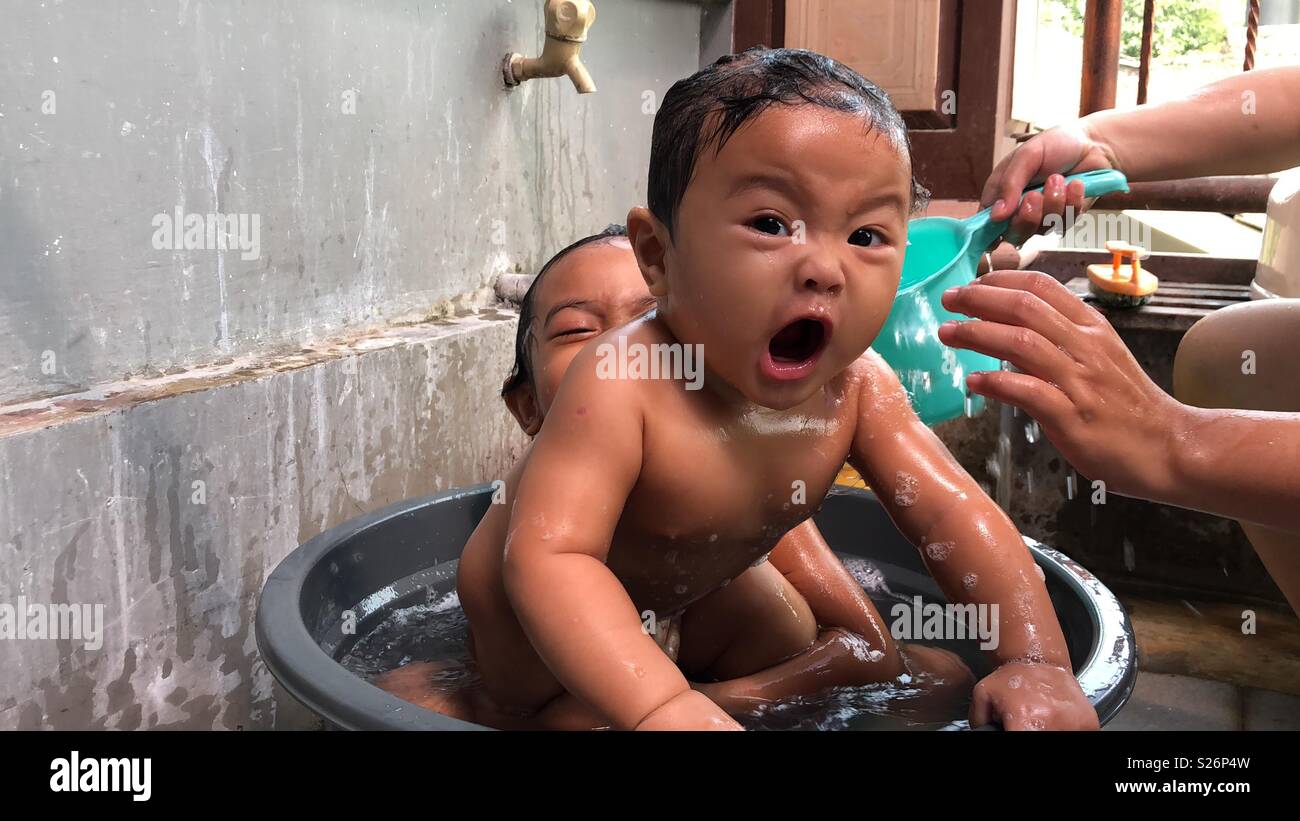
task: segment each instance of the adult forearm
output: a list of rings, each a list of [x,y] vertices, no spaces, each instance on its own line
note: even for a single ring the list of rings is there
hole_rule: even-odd
[[[1162,502],[1300,534],[1300,413],[1287,413],[1197,408],[1183,405],[1182,415],[1171,430],[1170,465],[1161,486],[1149,488],[1146,497]]]
[[[1085,131],[1111,154],[1110,160],[1133,181],[1179,179],[1203,176],[1268,173],[1300,165],[1300,66],[1248,72],[1222,80],[1175,100],[1123,110],[1107,110],[1087,116],[1080,122]]]

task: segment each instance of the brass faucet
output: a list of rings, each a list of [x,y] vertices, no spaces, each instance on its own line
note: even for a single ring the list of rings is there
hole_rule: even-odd
[[[503,75],[506,86],[513,87],[533,78],[569,76],[579,94],[596,92],[595,84],[580,58],[580,49],[595,18],[595,8],[591,0],[547,0],[545,8],[545,24],[546,40],[540,58],[526,58],[517,53],[508,53],[503,63]]]

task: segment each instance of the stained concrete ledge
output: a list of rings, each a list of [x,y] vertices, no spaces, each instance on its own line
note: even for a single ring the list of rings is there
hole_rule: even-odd
[[[250,360],[0,410],[0,603],[103,604],[103,645],[91,651],[81,640],[0,639],[0,728],[258,728],[311,726],[306,712],[277,695],[254,644],[255,605],[265,577],[292,548],[328,527],[398,500],[503,476],[525,441],[496,394],[512,353],[516,314],[489,309],[431,323],[389,328],[267,361]]]

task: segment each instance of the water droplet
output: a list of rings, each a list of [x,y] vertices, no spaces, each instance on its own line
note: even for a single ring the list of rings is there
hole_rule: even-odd
[[[995,455],[990,455],[987,460],[985,465],[986,471],[995,482],[1001,478],[1001,467]]]

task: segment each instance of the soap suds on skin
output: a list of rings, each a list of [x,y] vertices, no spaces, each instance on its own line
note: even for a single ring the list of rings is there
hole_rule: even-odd
[[[1028,643],[1028,657],[1034,661],[1042,661],[1043,656],[1040,643],[1037,638],[1032,638]]]
[[[969,573],[964,576],[962,581],[964,588],[968,591],[973,591],[978,583],[978,575],[974,573]]]
[[[925,546],[925,550],[928,557],[934,561],[943,561],[947,559],[953,550],[954,543],[950,541],[948,542],[937,542],[931,543]]]
[[[1033,592],[1028,589],[1020,589],[1014,594],[1016,612],[1027,618],[1032,611],[1034,606],[1034,599]]]
[[[843,561],[844,566],[863,589],[870,594],[882,594],[894,599],[905,602],[911,602],[910,598],[889,589],[882,571],[868,560],[858,557],[845,557]]]
[[[858,661],[870,663],[878,662],[885,657],[883,651],[873,649],[863,637],[852,633],[844,633],[841,638]]]
[[[753,432],[762,435],[786,435],[811,434],[820,437],[828,437],[840,427],[840,420],[815,417],[804,414],[773,410],[755,405],[750,405],[740,416],[739,423]]]
[[[897,471],[895,479],[895,489],[894,502],[901,507],[910,507],[915,504],[919,495],[918,482],[916,477],[904,471]]]

